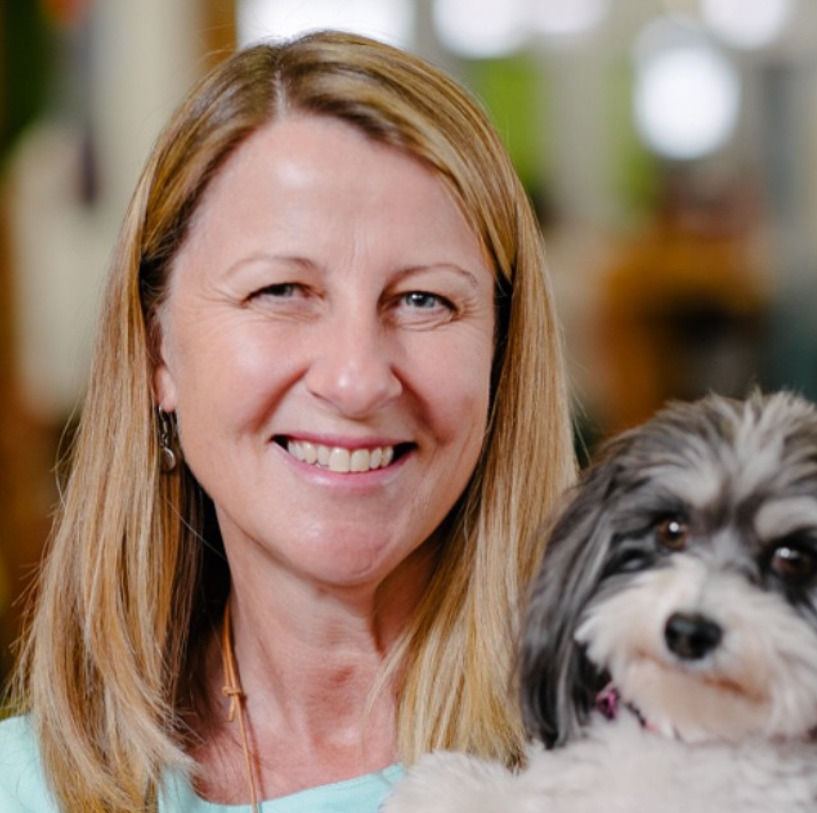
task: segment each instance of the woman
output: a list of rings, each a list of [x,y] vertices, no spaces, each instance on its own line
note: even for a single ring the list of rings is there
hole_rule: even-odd
[[[323,32],[287,44],[257,46],[226,61],[197,87],[158,140],[129,208],[106,294],[92,373],[65,494],[24,645],[12,719],[0,731],[0,802],[63,811],[221,810],[217,804],[259,805],[259,799],[277,799],[264,810],[375,810],[400,764],[432,748],[456,748],[515,762],[524,738],[518,713],[507,694],[516,603],[542,552],[532,533],[574,473],[568,411],[558,336],[536,222],[502,145],[480,110],[458,85],[420,60],[377,42]],[[35,747],[54,800],[50,807],[30,754]]]

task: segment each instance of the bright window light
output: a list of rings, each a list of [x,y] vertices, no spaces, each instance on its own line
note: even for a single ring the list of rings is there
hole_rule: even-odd
[[[537,31],[547,36],[558,37],[576,37],[588,33],[599,26],[609,12],[610,0],[537,0],[533,3],[531,11],[534,25]]]
[[[335,29],[359,33],[402,47],[410,47],[412,43],[414,16],[414,0],[239,0],[237,15],[237,36],[239,45],[243,46],[265,39],[289,38],[306,32],[322,29]]]
[[[529,26],[529,8],[527,0],[436,0],[433,6],[433,18],[436,31],[443,45],[453,52],[469,58],[487,58],[504,56],[521,48],[527,39]]]
[[[696,159],[716,151],[728,141],[736,128],[740,102],[740,85],[736,70],[728,60],[705,39],[688,36],[682,31],[652,30],[647,37],[640,38],[634,103],[636,125],[645,142],[658,153],[672,159]]]
[[[733,46],[748,49],[761,48],[771,43],[781,35],[794,16],[796,0],[701,0],[701,10],[706,24],[720,37]]]

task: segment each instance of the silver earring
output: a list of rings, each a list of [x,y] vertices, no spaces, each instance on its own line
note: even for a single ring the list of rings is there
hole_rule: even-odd
[[[168,473],[174,470],[178,464],[178,458],[174,449],[175,431],[175,425],[173,417],[173,413],[169,414],[157,407],[158,415],[159,447],[159,456],[160,468],[163,473]]]

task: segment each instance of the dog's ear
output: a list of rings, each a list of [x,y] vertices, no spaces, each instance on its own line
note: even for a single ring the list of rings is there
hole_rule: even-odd
[[[606,519],[606,510],[614,491],[618,467],[616,449],[610,448],[604,458],[588,470],[570,495],[568,504],[551,529],[545,556],[539,574],[533,583],[523,627],[519,671],[523,717],[528,733],[550,747],[561,744],[570,739],[585,719],[606,679],[589,661],[575,639],[575,633],[581,616],[604,573],[611,550],[613,531]]]

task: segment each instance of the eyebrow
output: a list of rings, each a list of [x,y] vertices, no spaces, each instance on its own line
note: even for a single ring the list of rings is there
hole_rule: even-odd
[[[308,258],[296,255],[281,255],[266,253],[249,254],[236,260],[227,267],[225,274],[229,277],[239,272],[241,267],[258,262],[278,262],[298,266],[305,269],[311,269],[323,274],[328,274],[329,270],[325,267]],[[413,275],[438,270],[447,270],[452,271],[464,278],[472,288],[478,288],[478,280],[476,275],[470,270],[455,263],[443,260],[443,261],[414,265],[398,269],[395,273],[396,279],[402,280]]]
[[[225,274],[229,276],[239,272],[244,266],[259,262],[282,262],[286,264],[294,264],[304,267],[315,268],[323,272],[322,267],[316,265],[313,261],[301,257],[284,255],[277,255],[264,252],[260,252],[242,257],[232,262],[225,270]]]
[[[760,536],[765,538],[784,535],[805,527],[817,526],[817,501],[810,497],[800,496],[780,499],[766,504],[759,509],[755,519],[755,526]]]
[[[420,265],[408,267],[400,270],[396,273],[396,277],[400,280],[413,275],[438,270],[447,270],[452,271],[465,278],[472,288],[478,288],[478,280],[475,274],[471,271],[457,264],[445,261]]]

